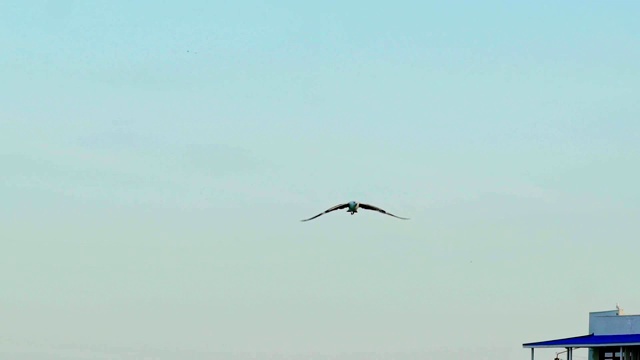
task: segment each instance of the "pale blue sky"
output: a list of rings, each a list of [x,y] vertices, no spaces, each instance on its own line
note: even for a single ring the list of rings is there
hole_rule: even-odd
[[[640,6],[638,2],[553,1],[417,2],[323,2],[195,1],[177,2],[137,1],[5,1],[0,4],[0,214],[2,218],[0,264],[0,353],[15,359],[225,359],[271,358],[276,359],[425,359],[452,355],[488,359],[529,359],[521,343],[587,333],[588,311],[613,309],[617,301],[630,313],[640,313],[640,291],[634,283],[637,272],[640,164]],[[404,222],[368,211],[351,216],[339,211],[304,224],[298,221],[349,199],[368,202],[412,219]]]

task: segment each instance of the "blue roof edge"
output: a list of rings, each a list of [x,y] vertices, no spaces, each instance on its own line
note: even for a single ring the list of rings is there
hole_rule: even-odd
[[[640,334],[629,334],[607,335],[598,335],[590,334],[581,336],[536,342],[522,344],[524,348],[536,348],[583,347],[593,347],[616,346],[640,345]]]
[[[580,340],[592,337],[595,335],[591,334],[588,334],[590,335],[585,335],[573,337],[565,338],[550,340],[536,342],[532,342],[523,344],[523,347],[527,348],[534,347],[559,347],[554,345],[557,343],[564,343],[570,341]]]

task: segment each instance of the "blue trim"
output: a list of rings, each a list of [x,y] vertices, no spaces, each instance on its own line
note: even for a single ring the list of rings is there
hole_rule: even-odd
[[[529,343],[522,344],[526,348],[551,347],[593,347],[616,346],[640,345],[640,334],[603,335],[597,335],[591,334],[589,335],[560,339]]]

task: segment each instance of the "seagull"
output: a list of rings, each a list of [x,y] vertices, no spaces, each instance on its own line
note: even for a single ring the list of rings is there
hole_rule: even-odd
[[[405,220],[409,220],[409,218],[405,218],[397,216],[387,212],[382,209],[372,205],[350,201],[350,202],[334,206],[317,215],[307,219],[301,220],[302,221],[308,221],[316,218],[322,215],[339,209],[348,208],[347,212],[351,213],[351,215],[357,212],[360,207],[364,209],[377,211],[381,213],[389,215],[396,218]]]

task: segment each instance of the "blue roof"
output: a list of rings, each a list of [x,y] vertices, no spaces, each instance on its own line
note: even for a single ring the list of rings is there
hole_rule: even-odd
[[[592,334],[588,335],[575,337],[523,344],[523,347],[528,348],[575,347],[596,347],[621,346],[640,345],[640,334],[603,335],[597,335]]]

